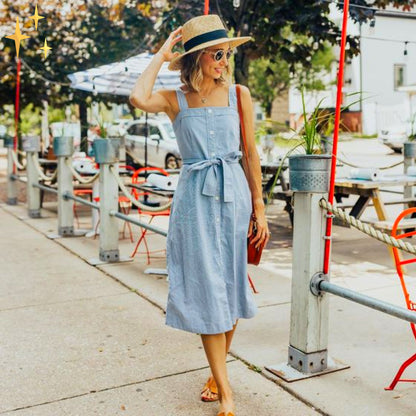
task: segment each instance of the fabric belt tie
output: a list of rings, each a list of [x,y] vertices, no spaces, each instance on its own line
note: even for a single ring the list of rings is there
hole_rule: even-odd
[[[206,175],[205,176],[202,190],[202,194],[206,196],[216,196],[217,189],[218,175],[217,169],[222,166],[223,176],[223,194],[224,202],[231,202],[234,200],[232,171],[229,164],[233,164],[238,163],[242,155],[241,151],[234,151],[223,156],[210,159],[184,159],[182,164],[191,165],[187,172],[197,171],[207,169]]]

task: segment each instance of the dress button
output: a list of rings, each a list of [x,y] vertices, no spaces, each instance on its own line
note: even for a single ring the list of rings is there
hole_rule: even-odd
[[[217,216],[216,221],[218,224],[220,221],[220,220]]]
[[[208,109],[208,113],[212,113],[212,110],[210,109]]]
[[[219,200],[219,196],[215,196],[215,200]]]
[[[212,129],[209,133],[212,135],[216,134],[215,133]]]
[[[212,151],[211,156],[215,156],[215,153],[213,152]]]

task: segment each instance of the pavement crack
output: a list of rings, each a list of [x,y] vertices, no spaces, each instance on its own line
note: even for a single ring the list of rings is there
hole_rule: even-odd
[[[22,410],[40,407],[55,403],[87,396],[94,394],[115,390],[131,386],[139,385],[145,383],[159,380],[167,378],[195,372],[207,369],[210,367],[208,365],[188,370],[177,372],[150,378],[144,380],[127,383],[116,386],[109,387],[96,390],[92,390],[88,392],[83,393],[62,398],[54,400],[47,401],[27,406],[24,406],[12,409],[5,410],[0,412],[2,414],[14,412]],[[231,360],[227,360],[227,362],[232,362],[237,360],[232,359]]]
[[[264,305],[258,306],[258,309],[266,308],[275,306],[279,306],[291,304],[291,302],[289,301],[284,301],[286,302],[281,302],[277,303]]]
[[[83,298],[77,298],[59,301],[55,302],[31,304],[27,305],[18,306],[7,308],[0,309],[0,313],[2,312],[14,310],[30,308],[42,306],[46,306],[57,305],[76,302],[81,301],[86,301],[96,299],[113,297],[118,296],[127,295],[132,293],[132,291],[127,291],[129,292],[122,292],[114,294],[96,296]]]

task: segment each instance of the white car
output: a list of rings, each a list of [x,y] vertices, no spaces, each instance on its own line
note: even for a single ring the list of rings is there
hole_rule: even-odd
[[[167,169],[176,169],[181,167],[182,163],[180,154],[173,128],[169,118],[157,116],[158,117],[148,117],[147,123],[148,127],[147,148],[147,165]],[[125,136],[125,143],[127,155],[135,162],[145,166],[146,124],[144,117],[130,123],[127,127],[127,133]],[[129,157],[126,162],[129,164]]]

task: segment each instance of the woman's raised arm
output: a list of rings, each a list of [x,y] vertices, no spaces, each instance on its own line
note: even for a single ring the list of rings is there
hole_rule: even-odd
[[[180,53],[178,52],[172,53],[172,48],[182,39],[181,32],[182,28],[179,28],[173,31],[161,48],[154,56],[152,60],[146,69],[138,78],[130,94],[129,100],[132,105],[144,111],[155,113],[163,111],[164,112],[169,112],[170,105],[165,93],[162,91],[153,93],[154,84],[161,67],[164,62],[169,62]]]

